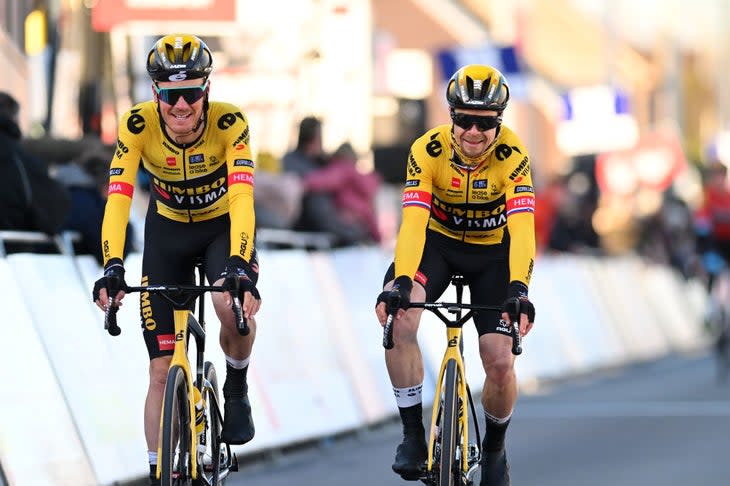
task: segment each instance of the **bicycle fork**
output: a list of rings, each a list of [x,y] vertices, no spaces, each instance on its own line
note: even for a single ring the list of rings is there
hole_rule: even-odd
[[[197,435],[195,419],[196,415],[194,400],[189,398],[193,396],[192,392],[193,385],[192,373],[187,355],[187,331],[189,311],[186,309],[181,309],[175,308],[173,312],[174,317],[175,339],[174,349],[172,359],[170,364],[170,368],[176,365],[180,366],[185,372],[185,379],[187,384],[188,394],[188,415],[191,419],[188,421],[190,442],[188,450],[188,454],[197,455]],[[190,464],[191,469],[190,474],[191,478],[198,479],[197,462],[197,457],[186,457],[182,459],[186,465]],[[160,425],[160,429],[158,437],[158,458],[162,457],[162,428],[165,420],[163,407],[161,414]],[[160,461],[158,459],[157,470],[157,478],[160,479],[161,473]]]
[[[447,327],[447,340],[448,344],[440,367],[434,399],[429,440],[427,471],[432,472],[434,461],[433,454],[439,433],[437,425],[438,415],[441,408],[440,404],[444,379],[448,363],[452,360],[456,363],[458,407],[458,428],[462,431],[460,435],[459,450],[461,457],[461,464],[462,474],[467,477],[475,471],[478,466],[468,467],[474,455],[468,443],[468,435],[469,425],[467,403],[468,391],[465,376],[465,369],[460,347],[462,331],[461,327]],[[477,463],[479,454],[478,447],[476,451]]]

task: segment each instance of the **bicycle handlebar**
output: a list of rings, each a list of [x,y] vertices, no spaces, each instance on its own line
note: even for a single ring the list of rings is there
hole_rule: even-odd
[[[460,326],[473,316],[474,311],[495,311],[502,312],[502,307],[475,304],[442,302],[411,302],[408,307],[411,308],[421,308],[429,310],[436,314],[442,321],[448,325],[450,323]],[[515,309],[509,309],[508,313],[511,321],[510,332],[512,339],[512,353],[519,356],[522,352],[522,337],[519,330],[519,300]],[[383,333],[383,346],[386,350],[394,348],[393,334],[393,322],[398,309],[396,307],[395,311],[389,310]],[[456,320],[449,320],[441,313],[440,309],[446,309],[447,312],[456,313],[462,310],[468,310],[469,312],[461,318]]]
[[[187,309],[191,303],[206,292],[223,292],[227,291],[231,294],[232,300],[231,306],[236,320],[236,326],[240,335],[245,336],[251,332],[243,313],[237,285],[232,285],[215,286],[181,285],[128,286],[118,289],[126,293],[147,292],[160,294],[170,302],[177,309]],[[112,336],[118,336],[121,332],[116,317],[119,307],[116,303],[115,298],[111,298],[105,312],[104,327]]]

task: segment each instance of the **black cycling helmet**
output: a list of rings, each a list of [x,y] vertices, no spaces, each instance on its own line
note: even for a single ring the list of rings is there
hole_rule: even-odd
[[[147,72],[154,81],[181,81],[187,79],[207,78],[212,70],[212,55],[206,44],[198,36],[187,34],[171,34],[158,39],[148,53],[146,65]]]
[[[509,99],[509,88],[505,78],[499,71],[491,66],[473,64],[462,67],[453,74],[447,86],[446,96],[450,109],[464,109],[487,110],[502,112],[507,106]]]

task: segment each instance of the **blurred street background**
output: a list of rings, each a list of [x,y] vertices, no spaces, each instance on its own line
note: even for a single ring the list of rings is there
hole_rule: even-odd
[[[118,118],[135,104],[153,98],[144,60],[155,39],[169,33],[196,33],[213,51],[210,99],[238,104],[250,120],[251,146],[256,163],[257,245],[266,251],[288,249],[330,252],[326,260],[310,253],[291,263],[286,254],[261,276],[271,304],[288,278],[315,270],[313,288],[290,290],[292,302],[273,309],[269,321],[293,322],[319,281],[337,284],[351,306],[352,328],[332,340],[372,334],[321,360],[321,376],[303,371],[310,363],[281,367],[261,352],[259,396],[278,398],[266,412],[309,399],[322,420],[291,442],[285,434],[260,445],[229,484],[400,484],[389,470],[399,433],[390,411],[371,404],[392,395],[369,381],[360,388],[357,361],[383,364],[371,309],[401,221],[401,195],[410,143],[435,125],[451,123],[445,98],[445,83],[462,64],[492,64],[508,78],[511,96],[504,123],[517,133],[530,153],[535,193],[538,254],[534,295],[540,319],[571,320],[561,331],[537,327],[521,373],[523,392],[509,438],[514,484],[722,485],[729,483],[730,368],[716,367],[713,322],[730,323],[730,2],[725,0],[0,0],[0,90],[18,102],[17,128],[24,153],[44,165],[73,201],[51,230],[0,223],[0,307],[24,299],[15,296],[25,281],[37,283],[22,252],[57,253],[59,243],[4,231],[77,232],[71,243],[75,254],[100,260],[98,231],[105,198],[109,163],[115,150]],[[144,477],[144,445],[131,435],[94,436],[109,416],[84,413],[88,402],[105,391],[73,399],[73,387],[89,383],[64,365],[79,357],[60,356],[41,331],[31,336],[58,379],[77,433],[79,458],[44,461],[44,477],[63,478],[70,468],[107,485]],[[365,212],[311,216],[301,203],[311,190],[341,195],[325,185],[328,164],[350,161],[367,196]],[[599,329],[607,335],[621,334],[622,346],[596,339],[597,331],[574,354],[563,353],[542,381],[547,352],[570,340],[575,317],[563,315],[572,302],[588,302],[589,334]],[[10,440],[12,423],[0,420],[0,485],[81,484],[58,479],[16,484],[5,469],[34,477],[30,454]],[[323,168],[315,178],[287,170],[286,161],[305,134],[320,133],[313,141]],[[139,255],[149,184],[141,170],[131,216],[127,248]],[[353,416],[331,416],[322,403],[344,389]],[[726,216],[722,252],[710,236],[709,216],[718,211]],[[651,292],[653,310],[621,308],[634,291]],[[284,342],[294,364],[301,354],[300,341],[273,333],[270,349]],[[146,380],[143,354],[132,359],[127,385]],[[323,301],[321,314],[308,315],[327,335],[335,318]],[[62,455],[66,433],[60,425],[46,440]],[[141,407],[118,419],[141,430]],[[112,441],[134,458],[116,468]],[[92,283],[100,268],[67,265]],[[0,353],[0,368],[13,362],[21,347]],[[654,347],[655,330],[672,328],[672,337]],[[90,311],[78,320],[99,327],[99,316]],[[108,341],[92,351],[116,359],[124,352],[105,352]],[[95,455],[90,437],[110,447]],[[708,189],[724,193],[708,208]],[[641,282],[662,281],[661,290],[653,291]],[[342,369],[340,388],[328,389]],[[722,331],[729,357],[730,329]],[[348,286],[355,274],[361,279],[353,292]],[[139,338],[128,348],[144,352]],[[141,471],[128,472],[126,464],[140,464]]]
[[[299,120],[312,115],[321,120],[323,150],[330,155],[344,142],[352,146],[361,172],[375,171],[383,180],[376,202],[379,241],[389,245],[397,229],[399,188],[410,143],[426,129],[449,120],[444,98],[444,85],[456,67],[473,61],[499,67],[511,84],[512,99],[504,121],[519,134],[530,151],[540,210],[537,214],[540,250],[619,253],[637,251],[690,270],[692,252],[686,241],[687,213],[701,204],[701,170],[712,162],[729,158],[730,94],[723,83],[730,66],[730,39],[724,26],[730,14],[730,4],[721,0],[678,1],[502,0],[305,0],[268,3],[251,0],[0,0],[0,60],[4,68],[0,86],[20,103],[20,124],[26,147],[53,166],[76,161],[91,143],[115,144],[117,118],[132,105],[151,98],[150,83],[144,69],[145,56],[155,38],[169,32],[189,31],[200,35],[215,52],[211,97],[239,104],[251,120],[253,149],[259,160],[259,172],[281,171],[281,158],[296,146]],[[561,231],[551,237],[555,224]]]

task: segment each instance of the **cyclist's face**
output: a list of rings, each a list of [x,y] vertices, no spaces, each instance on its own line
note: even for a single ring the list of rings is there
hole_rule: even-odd
[[[469,157],[477,157],[484,153],[495,138],[497,128],[491,128],[484,131],[479,130],[476,123],[472,124],[469,128],[464,128],[453,123],[454,137],[465,155]],[[454,113],[482,117],[494,117],[499,114],[494,111],[458,109]]]
[[[176,82],[158,82],[153,88],[153,93],[156,101],[158,101],[160,113],[165,124],[169,130],[176,134],[189,134],[196,126],[202,115],[204,101],[208,88],[207,83],[201,79],[192,79]]]

